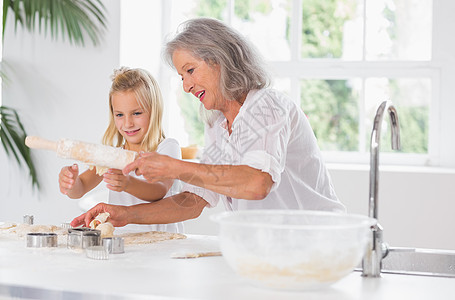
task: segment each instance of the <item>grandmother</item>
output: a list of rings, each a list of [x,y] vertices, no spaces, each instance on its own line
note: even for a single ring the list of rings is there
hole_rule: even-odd
[[[178,179],[186,183],[181,193],[155,202],[131,206],[115,206],[102,203],[72,221],[72,226],[86,225],[101,212],[110,212],[110,223],[117,227],[132,223],[145,224],[174,223],[198,217],[205,207],[214,207],[221,201],[227,210],[264,209],[285,209],[345,211],[343,204],[338,200],[320,153],[315,136],[303,111],[283,93],[269,88],[270,81],[259,56],[247,40],[234,30],[216,19],[198,18],[182,23],[180,32],[166,44],[164,55],[181,77],[184,91],[193,94],[201,104],[201,111],[205,121],[205,147],[200,163],[179,160],[154,152],[141,154],[135,161],[124,168],[123,173],[128,175],[132,170],[152,182],[168,179]]]

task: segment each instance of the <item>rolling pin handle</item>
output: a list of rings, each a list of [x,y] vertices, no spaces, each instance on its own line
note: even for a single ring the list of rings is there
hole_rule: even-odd
[[[57,152],[57,149],[58,143],[53,141],[48,140],[35,136],[27,136],[25,140],[25,144],[30,148],[51,150]]]

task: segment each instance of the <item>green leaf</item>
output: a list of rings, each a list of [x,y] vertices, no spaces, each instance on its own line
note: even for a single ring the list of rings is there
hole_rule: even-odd
[[[11,10],[14,15],[15,21],[15,29],[19,25],[23,26],[27,31],[34,33],[37,29],[40,34],[43,30],[45,35],[50,32],[52,39],[56,39],[61,35],[62,39],[68,38],[69,42],[80,46],[84,46],[87,35],[94,45],[98,45],[106,27],[105,7],[100,0],[5,0],[3,3],[3,35],[5,32],[6,23],[8,12]]]
[[[33,186],[39,189],[39,183],[36,171],[31,155],[30,150],[25,144],[25,139],[27,135],[23,125],[20,120],[19,116],[15,110],[11,108],[3,106],[0,106],[0,139],[7,155],[14,157],[20,167],[25,162],[29,170],[32,181],[32,186]]]

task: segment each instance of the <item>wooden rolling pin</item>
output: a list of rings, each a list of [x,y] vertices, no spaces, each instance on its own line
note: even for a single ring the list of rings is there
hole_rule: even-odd
[[[51,150],[56,152],[59,157],[77,160],[81,162],[99,167],[122,169],[128,164],[134,161],[138,154],[136,152],[114,147],[83,142],[75,140],[65,139],[61,139],[55,142],[51,141],[35,136],[27,136],[24,143],[30,148]]]

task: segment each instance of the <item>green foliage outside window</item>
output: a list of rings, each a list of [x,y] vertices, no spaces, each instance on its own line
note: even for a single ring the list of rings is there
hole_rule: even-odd
[[[252,20],[251,16],[251,12],[255,12],[260,13],[265,15],[271,12],[272,8],[272,5],[270,0],[244,0],[242,1],[235,1],[234,10],[236,17],[240,18],[241,20],[248,21]]]
[[[358,107],[360,99],[345,80],[304,80],[302,84],[301,99],[301,106],[308,116],[318,141],[320,148],[325,151],[359,151],[359,126],[365,126],[359,119],[359,111]],[[302,58],[338,58],[342,57],[343,35],[343,24],[354,17],[357,4],[354,0],[332,0],[328,1],[304,0],[302,36]],[[427,104],[410,104],[412,95],[405,87],[401,87],[395,80],[389,80],[390,99],[396,106],[401,126],[401,152],[408,153],[428,153],[428,124],[429,108]],[[383,17],[390,21],[390,25],[387,31],[389,38],[395,39],[395,12],[386,8],[383,12]],[[384,133],[382,148],[387,152],[390,148],[390,138]],[[364,149],[368,151],[371,132],[371,128],[365,128],[367,142]],[[421,88],[425,86],[416,80],[413,86]],[[384,99],[377,99],[379,105]]]
[[[200,17],[210,17],[215,18],[221,20],[223,19],[223,14],[226,9],[227,0],[201,0],[197,2],[195,16]]]
[[[357,100],[347,80],[303,80],[301,94],[301,106],[309,118],[321,149],[328,151],[357,151],[359,143],[358,131],[359,125],[359,113]],[[301,52],[302,58],[338,58],[342,56],[343,34],[343,24],[353,16],[356,6],[355,2],[348,0],[341,1],[337,0],[320,1],[316,0],[304,0],[303,4],[302,27],[302,47]]]
[[[355,0],[303,0],[302,25],[302,43],[301,52],[302,58],[340,58],[342,54],[343,30],[344,23],[352,18],[355,12],[357,4]]]
[[[365,126],[364,120],[359,120],[361,98],[358,91],[352,88],[352,80],[342,80],[306,79],[301,81],[301,96],[300,103],[302,108],[308,117],[317,138],[322,151],[359,151],[360,144],[359,139],[360,126]],[[343,57],[343,29],[346,22],[355,18],[358,2],[354,0],[302,0],[303,5],[302,18],[301,55],[302,59],[337,59]],[[389,80],[390,98],[397,108],[400,122],[407,126],[401,126],[402,152],[409,153],[428,153],[428,138],[429,108],[428,104],[412,104],[406,103],[412,95],[402,90],[393,80]],[[200,103],[193,97],[187,95],[180,98],[179,102],[185,121],[185,125],[190,136],[190,142],[203,145],[204,127],[198,117]],[[234,12],[236,17],[244,21],[252,21],[252,12],[268,14],[272,8],[270,0],[246,0],[235,2]],[[194,16],[212,17],[222,19],[227,15],[227,0],[199,0]],[[383,17],[391,22],[387,32],[392,40],[395,36],[395,12],[386,8],[383,12]],[[368,151],[371,128],[365,128],[364,132],[368,135],[365,139],[364,151]],[[385,138],[382,148],[386,151],[391,148],[389,138]],[[379,105],[385,99],[377,99]],[[418,79],[413,85],[419,86]],[[287,24],[289,34],[289,18]],[[360,77],[354,80],[361,80]],[[285,37],[290,40],[289,36]]]
[[[401,151],[408,153],[428,153],[428,121],[429,111],[428,107],[410,107],[408,106],[399,108],[399,113],[401,128],[401,141],[402,147]]]
[[[204,146],[204,124],[202,120],[200,120],[199,115],[200,103],[196,97],[191,94],[186,93],[182,92],[178,98],[178,104],[184,117],[185,127],[187,132],[189,136],[189,145],[195,144],[200,146]]]
[[[318,139],[318,143],[321,149],[328,151],[356,151],[358,148],[358,112],[357,99],[353,94],[348,81],[344,80],[303,80],[301,87],[301,106],[307,116],[314,131],[315,135]]]

